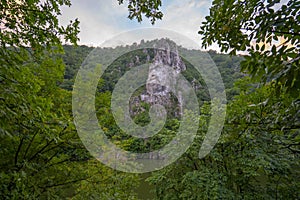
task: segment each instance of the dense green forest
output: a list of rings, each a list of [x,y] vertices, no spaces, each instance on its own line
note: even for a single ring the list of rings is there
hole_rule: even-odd
[[[96,107],[98,119],[101,126],[107,128],[106,135],[111,139],[116,139],[120,143],[124,144],[125,150],[145,152],[156,149],[166,144],[175,134],[179,124],[178,117],[174,112],[179,109],[176,106],[176,100],[166,107],[169,115],[165,128],[152,138],[146,141],[142,139],[135,139],[129,136],[118,127],[110,110],[111,103],[110,101],[115,85],[122,76],[132,68],[147,62],[147,58],[151,62],[154,58],[154,49],[147,49],[147,53],[142,53],[146,50],[142,46],[149,46],[162,41],[166,41],[173,42],[169,40],[161,39],[162,40],[146,41],[135,45],[136,50],[123,55],[110,64],[102,76],[102,80],[99,83],[98,91],[96,94]],[[225,85],[228,99],[233,99],[233,96],[239,93],[239,89],[233,85],[235,81],[244,76],[240,71],[239,66],[240,61],[243,60],[242,56],[231,57],[225,54],[219,54],[215,51],[209,51],[209,54],[219,68]],[[84,46],[72,47],[74,46],[64,46],[65,53],[62,60],[66,63],[66,68],[64,76],[64,80],[59,86],[66,90],[71,90],[78,71],[87,55],[88,51],[92,52],[95,48]],[[187,60],[185,62],[187,69],[181,73],[191,82],[194,81],[196,93],[201,106],[210,102],[210,98],[204,81],[201,76]],[[149,117],[148,113],[151,105],[149,103],[141,101],[131,109],[136,110],[132,117],[136,123],[142,126],[149,123]],[[121,46],[114,48],[97,48],[96,51],[105,54],[117,54],[125,49],[131,50],[132,46]],[[145,86],[136,91],[131,101],[144,92]],[[202,51],[196,50],[190,50],[182,48],[187,56],[190,52],[198,52],[199,57]],[[100,64],[96,56],[89,64],[94,65]]]
[[[285,5],[278,5],[279,1],[228,1],[214,0],[209,13],[198,32],[203,35],[203,46],[207,48],[215,42],[221,47],[222,54],[212,50],[207,51],[219,70],[223,79],[228,100],[225,124],[218,142],[213,149],[206,157],[199,159],[198,153],[207,131],[211,115],[211,102],[202,75],[197,73],[190,63],[182,57],[187,69],[182,73],[189,82],[193,82],[200,107],[199,127],[194,141],[187,151],[175,162],[160,170],[145,174],[124,173],[108,167],[100,162],[90,154],[81,141],[75,127],[72,110],[72,90],[77,73],[87,57],[95,48],[86,46],[78,46],[79,20],[72,21],[66,26],[60,26],[57,17],[60,13],[60,6],[71,6],[71,2],[54,0],[12,1],[0,0],[0,134],[0,199],[196,199],[298,199],[300,195],[300,114],[299,43],[300,35],[299,2],[291,0]],[[135,45],[140,45],[142,50],[129,52],[111,63],[99,81],[95,99],[95,103],[97,118],[107,137],[121,148],[132,152],[146,152],[160,148],[167,143],[176,135],[181,119],[172,112],[177,109],[176,105],[168,107],[169,113],[167,120],[161,131],[149,139],[139,139],[131,137],[119,128],[110,109],[112,92],[116,83],[127,70],[145,62],[151,62],[155,56],[153,49],[148,49],[147,54],[143,53],[143,44],[155,43],[155,41],[144,41]],[[146,16],[154,25],[156,20],[163,19],[163,14],[160,10],[161,0],[147,2],[134,0],[128,2],[117,0],[121,3],[128,3],[129,18],[141,21]],[[149,121],[149,104],[140,101],[132,109],[135,113],[131,116],[138,125],[146,125]],[[133,47],[128,45],[114,48],[98,48],[105,55],[111,55]],[[186,55],[200,55],[201,51],[177,47]],[[144,93],[145,87],[140,87],[131,100]],[[284,35],[285,43],[278,45],[272,43]],[[277,10],[272,9],[274,5],[279,6]],[[254,39],[258,45],[251,45]],[[239,55],[242,50],[248,54]],[[251,34],[243,32],[251,29]]]

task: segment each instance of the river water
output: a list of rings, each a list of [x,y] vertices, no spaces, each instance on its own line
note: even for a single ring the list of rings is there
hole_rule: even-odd
[[[150,191],[154,189],[154,187],[149,184],[149,183],[145,181],[147,178],[151,176],[151,173],[143,173],[145,174],[141,174],[140,177],[141,179],[139,187],[136,188],[136,191],[138,195],[138,199],[141,200],[151,200],[155,198],[153,191],[152,192]]]

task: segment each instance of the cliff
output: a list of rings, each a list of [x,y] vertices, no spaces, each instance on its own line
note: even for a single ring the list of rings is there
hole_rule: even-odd
[[[179,75],[181,72],[186,70],[186,67],[179,55],[177,47],[175,43],[169,40],[163,39],[157,41],[153,47],[154,51],[154,57],[149,67],[148,78],[146,84],[146,90],[140,95],[139,99],[135,99],[135,104],[137,105],[139,100],[140,101],[151,104],[159,104],[165,107],[169,113],[174,116],[180,116],[181,111],[181,107],[182,101],[181,92],[176,91],[176,86],[179,82]],[[147,53],[146,51],[143,52]]]

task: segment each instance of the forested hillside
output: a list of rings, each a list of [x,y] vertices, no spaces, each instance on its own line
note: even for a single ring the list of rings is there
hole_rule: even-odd
[[[198,151],[205,135],[209,119],[210,108],[205,89],[198,92],[198,98],[203,100],[201,108],[202,115],[197,136],[191,148],[175,163],[151,175],[147,180],[154,187],[157,198],[170,199],[205,199],[209,197],[229,199],[271,199],[275,198],[286,199],[297,198],[299,189],[299,167],[298,146],[291,140],[297,141],[299,128],[299,102],[294,100],[286,94],[278,96],[271,83],[259,89],[259,82],[252,81],[250,77],[240,72],[240,63],[243,59],[243,56],[230,57],[229,55],[208,51],[210,55],[216,64],[220,71],[226,87],[227,96],[230,101],[225,125],[220,140],[212,152],[204,159],[197,159]],[[111,93],[117,81],[127,70],[140,64],[147,60],[147,54],[143,54],[141,50],[125,55],[112,63],[103,76],[103,82],[99,86],[99,95],[96,101],[100,107],[97,114],[100,123],[106,130],[106,135],[125,149],[135,152],[146,152],[160,148],[171,140],[176,134],[180,121],[174,116],[168,119],[163,129],[156,135],[147,141],[131,137],[118,128],[114,121],[111,113],[109,112]],[[204,82],[186,60],[187,70],[183,73],[190,82],[196,77],[200,84]],[[143,125],[149,123],[148,112],[141,112],[133,117],[136,123]],[[73,52],[85,51],[87,47],[67,48],[64,60]],[[73,63],[66,68],[78,69],[81,63]],[[130,46],[102,50],[112,53],[120,48],[130,48]],[[148,51],[148,60],[154,59],[154,52]],[[72,79],[68,79],[70,75],[65,73],[65,81],[72,83]],[[140,105],[147,111],[149,105],[143,103]],[[194,50],[185,50],[186,54]],[[135,94],[142,94],[143,89]],[[136,57],[138,54],[138,63]]]
[[[200,161],[197,157],[199,148],[206,133],[210,110],[208,94],[204,87],[197,93],[202,102],[200,124],[197,136],[189,150],[175,163],[149,176],[147,180],[153,187],[158,198],[171,199],[206,199],[209,195],[221,198],[273,198],[277,197],[291,199],[296,198],[299,194],[299,162],[297,145],[290,139],[297,139],[299,120],[299,103],[286,95],[276,96],[271,84],[255,90],[257,83],[250,81],[249,77],[239,72],[239,64],[243,60],[242,56],[232,57],[209,50],[210,55],[220,70],[226,89],[227,95],[230,100],[225,126],[219,142],[210,154]],[[6,93],[2,90],[2,100],[7,110],[2,109],[2,154],[1,194],[4,199],[17,198],[64,197],[87,198],[93,196],[98,198],[115,197],[116,191],[121,199],[137,197],[135,193],[141,179],[136,175],[120,173],[106,167],[91,157],[80,141],[72,122],[71,103],[71,92],[76,74],[82,63],[93,48],[85,46],[64,46],[65,53],[61,56],[54,54],[50,57],[46,57],[38,63],[24,65],[20,71],[11,72],[17,82],[6,83],[15,93]],[[169,142],[176,134],[180,121],[176,116],[169,117],[163,129],[155,136],[146,140],[133,138],[119,129],[110,110],[111,92],[119,78],[130,68],[147,60],[147,56],[138,51],[121,57],[111,64],[99,85],[96,97],[97,116],[100,124],[109,138],[124,149],[135,152],[148,152],[160,148]],[[141,102],[139,106],[145,109],[132,116],[135,122],[140,125],[149,124],[148,105]],[[203,84],[201,76],[185,61],[188,70],[183,73],[189,81],[196,80]],[[101,50],[111,53],[127,46]],[[150,61],[154,58],[154,51],[150,49],[148,53]],[[140,56],[136,64],[136,55]],[[160,158],[154,156],[149,160]],[[140,95],[143,89],[135,94]],[[17,87],[22,82],[22,88]]]
[[[234,87],[234,82],[238,79],[245,75],[240,72],[240,68],[239,63],[243,60],[243,56],[236,56],[232,57],[226,54],[217,53],[216,51],[211,50],[207,52],[209,54],[220,71],[225,86],[227,90],[227,99],[233,99],[231,98],[239,92]],[[133,55],[125,55],[112,63],[108,68],[108,71],[103,76],[104,81],[104,85],[102,91],[113,91],[113,86],[124,73],[130,69],[130,67],[138,64],[145,63],[147,59],[153,62],[154,56],[153,49],[148,52],[148,58],[147,58],[147,54],[143,54],[142,50],[140,53],[136,52],[130,53]],[[65,45],[64,48],[65,52],[62,57],[65,64],[66,68],[64,75],[64,81],[60,86],[67,90],[71,90],[74,83],[78,70],[90,52],[94,50],[96,47],[80,46],[71,46]],[[125,46],[119,46],[115,48],[101,48],[106,53],[110,53],[115,54],[126,49],[130,50],[132,47],[129,45]],[[184,76],[190,81],[192,81],[195,71],[192,66],[189,66],[187,71],[184,72]],[[148,46],[152,46],[159,40],[153,41],[143,41],[143,44],[139,43],[136,48],[144,49],[142,47]],[[185,49],[185,53],[188,54],[193,51],[197,51],[202,52],[199,50],[191,50]],[[136,56],[139,56],[139,60],[136,64]],[[195,79],[201,80],[200,74]],[[184,62],[189,65],[188,61]],[[206,97],[207,100],[207,94]]]
[[[63,13],[60,7],[71,6],[70,0],[24,0],[14,1],[0,0],[0,199],[7,200],[24,199],[161,199],[167,200],[186,199],[245,199],[249,200],[266,199],[300,199],[300,81],[299,76],[300,64],[299,1],[289,0],[286,4],[276,0],[234,1],[213,0],[209,15],[205,19],[200,28],[203,47],[207,49],[213,44],[218,44],[222,53],[218,53],[214,50],[200,51],[177,46],[178,51],[170,52],[166,49],[158,50],[152,45],[162,42],[175,43],[170,40],[160,38],[150,41],[137,41],[131,45],[108,48],[96,48],[78,44],[79,22],[76,18],[65,25],[60,25],[59,16]],[[81,110],[96,110],[95,117],[106,137],[118,148],[129,152],[142,153],[131,160],[146,160],[143,166],[132,165],[131,168],[149,166],[156,161],[164,161],[168,158],[165,154],[151,153],[171,143],[175,154],[182,146],[183,141],[174,141],[183,120],[187,120],[182,139],[192,139],[190,146],[172,163],[157,170],[146,173],[130,173],[119,171],[100,162],[102,154],[92,156],[79,132],[89,130],[89,124],[84,124],[80,130],[75,120],[78,115],[74,110],[74,103],[79,103]],[[113,112],[112,98],[117,82],[130,70],[142,64],[149,64],[148,73],[157,76],[136,89],[129,99],[129,117],[138,125],[143,127],[151,123],[151,106],[160,103],[166,108],[166,120],[161,129],[153,136],[144,138],[131,136],[118,125]],[[225,86],[225,91],[220,87],[213,88],[221,94],[226,93],[226,115],[220,136],[210,152],[204,157],[199,156],[199,151],[207,137],[208,130],[215,131],[215,127],[209,129],[213,116],[217,119],[222,118],[210,97],[207,84],[191,63],[191,59],[202,59],[204,54],[209,55],[219,70]],[[78,87],[74,86],[78,71],[82,66],[88,69],[95,67],[96,71],[90,71],[89,77],[98,76],[95,72],[110,61],[110,57],[121,52],[127,52],[110,63],[97,83],[95,94],[88,93],[80,99],[92,99],[93,105],[87,106],[75,98]],[[165,80],[169,73],[159,64],[168,64],[175,69],[172,73],[176,79],[181,73],[190,84],[196,96],[197,106],[184,110],[181,104],[189,104],[180,98],[185,95],[187,100],[191,100],[188,92],[179,94],[162,85],[157,84],[159,73]],[[136,0],[128,1],[118,0],[119,4],[127,4],[130,19],[137,19],[140,23],[146,16],[154,25],[156,20],[163,19],[163,14],[160,10],[162,4],[161,0],[140,1]],[[112,164],[123,165],[127,160],[121,155],[108,150],[106,160],[121,158]],[[88,139],[93,142],[94,138],[104,138],[97,129]],[[197,124],[194,137],[190,138],[191,124]],[[96,150],[106,150],[103,142],[96,145]],[[81,88],[89,90],[89,85],[82,84]],[[98,62],[97,55],[107,58]],[[87,112],[88,121],[94,117]],[[196,116],[194,111],[199,108],[200,114]],[[84,76],[77,79],[84,82]],[[244,57],[238,54],[243,51]],[[133,79],[138,79],[139,73]]]

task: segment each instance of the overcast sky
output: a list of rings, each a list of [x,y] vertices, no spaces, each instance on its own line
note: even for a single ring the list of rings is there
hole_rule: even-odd
[[[200,35],[197,34],[199,27],[205,16],[209,14],[209,8],[211,5],[211,0],[163,0],[162,10],[164,14],[163,20],[158,20],[154,26],[152,26],[149,20],[145,18],[143,22],[139,23],[135,20],[130,20],[127,18],[128,12],[126,5],[118,5],[117,0],[73,0],[71,8],[65,6],[62,10],[62,16],[60,20],[62,24],[67,24],[72,19],[78,18],[80,22],[80,32],[79,36],[80,40],[79,44],[82,44],[96,46],[100,46],[105,41],[121,33],[135,29],[151,27],[173,30],[185,36],[199,44],[201,44]]]

